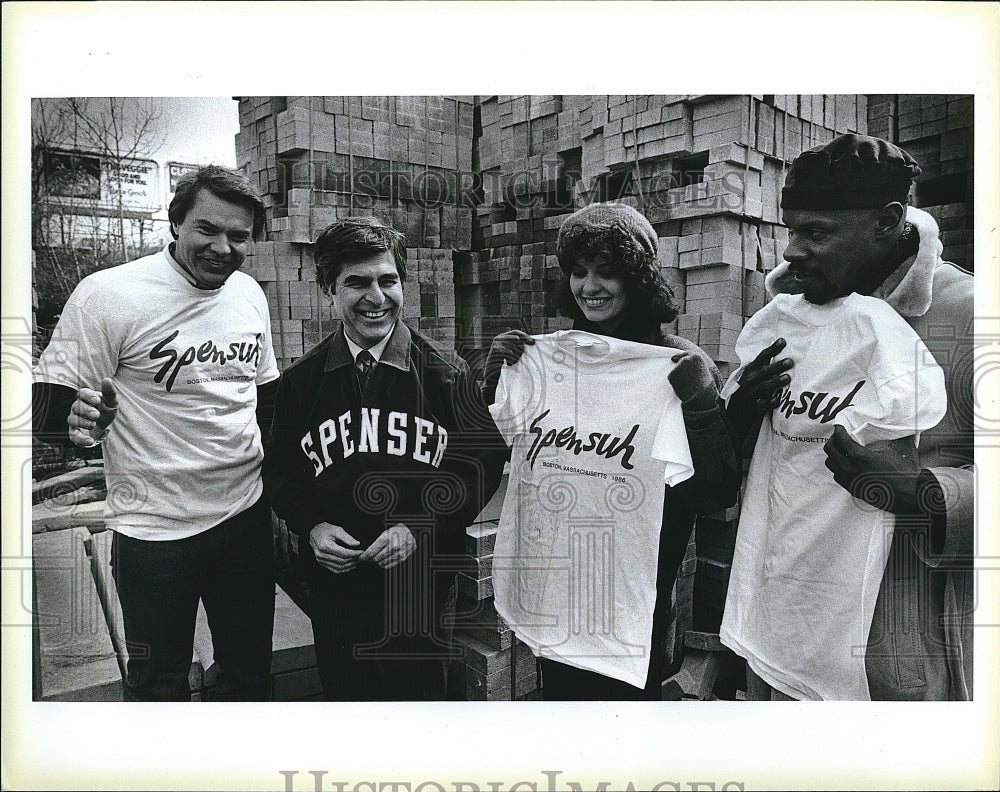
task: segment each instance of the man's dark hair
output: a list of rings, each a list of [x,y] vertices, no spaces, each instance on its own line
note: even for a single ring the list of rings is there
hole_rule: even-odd
[[[557,290],[557,305],[561,314],[575,320],[584,316],[569,287],[569,276],[575,262],[580,258],[594,258],[599,255],[605,256],[612,267],[623,279],[628,302],[626,310],[642,319],[663,323],[672,321],[679,312],[673,291],[664,279],[653,254],[641,246],[633,236],[617,225],[600,225],[580,224],[560,235],[557,256],[563,275]]]
[[[168,216],[173,237],[178,238],[173,226],[182,224],[201,190],[207,190],[222,200],[247,208],[253,212],[253,238],[258,239],[264,228],[265,220],[265,208],[259,192],[252,182],[239,172],[215,165],[209,165],[184,174],[178,180],[176,191],[168,207]]]
[[[332,294],[335,290],[336,280],[344,266],[391,251],[401,283],[406,281],[406,252],[404,235],[374,217],[351,217],[335,222],[323,230],[317,238],[314,249],[317,283],[326,294]]]

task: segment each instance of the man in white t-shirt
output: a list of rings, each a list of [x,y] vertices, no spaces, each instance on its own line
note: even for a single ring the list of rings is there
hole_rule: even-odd
[[[273,351],[267,302],[258,284],[240,270],[252,239],[263,230],[264,206],[255,187],[241,174],[210,165],[181,178],[168,210],[174,241],[162,252],[89,275],[75,289],[36,368],[33,395],[35,436],[85,447],[103,443],[107,480],[107,525],[113,530],[112,565],[122,611],[128,658],[124,691],[126,700],[189,700],[188,680],[198,602],[202,600],[211,626],[220,700],[268,699],[274,598],[270,511],[262,496],[261,469],[263,454],[257,409],[272,402],[278,373]]]

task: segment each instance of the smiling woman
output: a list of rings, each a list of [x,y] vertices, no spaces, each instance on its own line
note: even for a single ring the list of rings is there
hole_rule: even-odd
[[[647,335],[662,323],[672,321],[677,315],[677,308],[672,291],[663,278],[656,264],[657,238],[654,229],[640,213],[625,204],[591,204],[568,217],[560,231],[557,250],[558,260],[565,276],[559,291],[559,312],[577,321],[577,328],[634,340]]]
[[[602,254],[594,257],[581,257],[572,265],[569,281],[570,291],[587,320],[595,323],[604,330],[612,330],[622,318],[626,304],[626,297],[624,279],[616,272],[607,256]]]
[[[615,623],[643,624],[632,637],[648,641],[649,656],[636,668],[585,659],[592,656],[562,645],[540,648],[530,638],[537,635],[530,621],[518,623],[516,602],[533,602],[558,586],[559,573],[574,576],[583,590],[600,591],[603,584],[584,560],[561,569],[567,558],[541,555],[542,564],[551,563],[552,576],[521,576],[514,566],[494,567],[495,590],[514,594],[496,607],[517,635],[539,651],[545,700],[635,700],[659,698],[665,663],[665,650],[673,585],[697,515],[718,511],[734,502],[740,475],[733,444],[718,398],[719,374],[708,356],[689,340],[664,333],[660,326],[678,316],[674,297],[657,264],[657,233],[642,214],[623,203],[603,203],[586,206],[565,219],[558,235],[557,256],[563,275],[559,288],[559,310],[574,320],[573,329],[637,344],[628,366],[605,379],[582,377],[569,410],[553,393],[559,389],[536,383],[545,403],[530,406],[535,419],[527,423],[530,445],[524,458],[522,437],[513,438],[511,481],[530,476],[537,456],[559,487],[624,508],[601,475],[611,471],[594,471],[597,457],[620,457],[616,474],[646,465],[649,455],[636,454],[640,424],[621,419],[626,410],[599,407],[602,392],[620,391],[632,401],[665,396],[679,400],[694,475],[680,482],[658,475],[655,482],[671,481],[650,520],[614,514],[629,530],[615,533],[614,573],[622,584],[614,593]],[[497,393],[494,416],[529,409],[510,395],[518,390],[509,381],[538,367],[540,357],[524,351],[526,343],[537,351],[552,339],[511,331],[495,338],[486,366],[488,390]],[[534,528],[502,520],[497,545],[530,547]],[[568,477],[576,467],[551,462],[558,449],[571,461],[583,451],[593,451],[584,470],[588,482]],[[593,413],[617,422],[613,431],[577,429],[579,415]],[[661,382],[636,380],[653,371],[644,366],[665,354],[672,365]],[[528,483],[521,491],[529,512],[549,509]],[[555,537],[565,527],[556,516],[543,517],[538,530]],[[618,635],[619,644],[604,646],[610,657],[625,657],[633,647]],[[630,561],[637,558],[656,559],[645,574]],[[553,419],[555,428],[545,431],[538,425],[543,417]],[[507,362],[509,373],[499,388],[501,362]],[[560,372],[551,383],[564,382]],[[517,531],[516,540],[504,531]]]

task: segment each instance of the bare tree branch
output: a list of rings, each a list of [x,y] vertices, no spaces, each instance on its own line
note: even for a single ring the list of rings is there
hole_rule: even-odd
[[[145,252],[143,220],[128,209],[124,187],[131,161],[151,159],[166,140],[160,122],[162,111],[157,99],[128,97],[93,98],[71,97],[58,99],[32,99],[32,245],[36,253],[35,281],[40,304],[61,306],[81,278],[96,270],[119,264]],[[71,185],[89,177],[85,159],[88,154],[100,157],[101,168],[96,189],[104,195],[60,198],[49,182],[58,174]],[[67,151],[57,167],[49,159],[53,151]],[[83,159],[74,159],[69,152],[78,152]]]

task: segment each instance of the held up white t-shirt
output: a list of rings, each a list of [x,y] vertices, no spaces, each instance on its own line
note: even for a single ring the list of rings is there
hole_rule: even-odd
[[[52,339],[36,366],[35,381],[99,390],[102,377],[112,377],[118,395],[119,411],[104,445],[108,492],[106,509],[109,527],[136,538],[154,540],[180,539],[205,531],[252,505],[261,494],[262,443],[255,416],[256,386],[277,378],[266,299],[256,281],[237,270],[219,290],[201,290],[190,284],[165,251],[87,276],[71,294]]]
[[[723,643],[745,658],[757,675],[785,694],[804,700],[869,700],[864,656],[868,633],[892,537],[894,516],[848,494],[825,466],[824,444],[839,424],[860,444],[912,436],[937,424],[946,412],[943,372],[910,326],[885,301],[855,294],[821,305],[810,304],[800,295],[778,295],[748,321],[736,344],[741,365],[728,380],[722,393],[728,400],[748,362],[780,336],[788,343],[778,358],[792,358],[791,383],[782,393],[780,405],[764,418],[750,466],[720,637]]]
[[[680,403],[667,378],[678,350],[618,340],[579,331],[561,331],[536,338],[516,365],[503,368],[491,413],[512,450],[510,479],[501,516],[494,557],[493,572],[496,610],[536,655],[546,656],[642,687],[646,682],[656,590],[657,555],[665,484],[674,485],[694,474]]]

